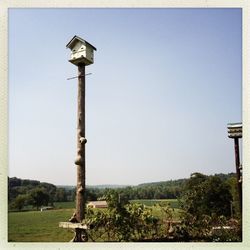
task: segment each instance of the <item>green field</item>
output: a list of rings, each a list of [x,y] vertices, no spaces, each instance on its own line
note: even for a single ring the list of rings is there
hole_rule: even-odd
[[[55,203],[55,208],[57,209],[44,211],[43,212],[39,211],[13,212],[8,212],[8,241],[11,242],[69,242],[73,237],[74,233],[70,230],[59,228],[59,222],[67,221],[72,215],[74,211],[75,203],[73,202],[63,202],[59,203]],[[173,219],[176,220],[179,218],[180,209],[175,208],[177,200],[135,200],[131,202],[143,203],[148,206],[151,206],[156,203],[163,202],[167,202],[171,204],[173,215]],[[161,217],[161,212],[157,207],[152,207],[154,215]]]
[[[141,199],[143,200],[132,200],[129,202],[134,203],[140,203],[145,205],[146,206],[152,206],[157,204],[166,205],[164,206],[168,205],[172,208],[179,208],[179,203],[177,199],[150,199],[152,200],[148,199],[143,199],[145,200]]]
[[[70,241],[73,237],[73,233],[65,229],[59,228],[58,224],[62,221],[67,221],[71,217],[73,213],[73,209],[64,209],[62,210],[51,210],[40,212],[41,211],[18,212],[12,212],[8,214],[8,241],[23,242],[66,242]]]
[[[54,204],[54,208],[57,209],[66,209],[75,208],[76,204],[75,206],[75,202],[55,202]]]

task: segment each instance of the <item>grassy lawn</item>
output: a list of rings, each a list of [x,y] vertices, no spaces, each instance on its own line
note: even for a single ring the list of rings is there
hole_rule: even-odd
[[[62,221],[67,221],[71,217],[73,213],[73,209],[66,209],[62,210],[51,210],[40,212],[41,211],[18,212],[12,212],[8,214],[8,241],[23,242],[68,242],[73,238],[73,234],[70,230],[59,228],[58,224]]]
[[[55,209],[72,209],[76,207],[74,206],[76,206],[74,201],[72,202],[55,202],[54,205]]]
[[[75,203],[73,202],[61,202],[59,203],[55,203],[55,210],[42,211],[10,212],[8,214],[8,241],[11,242],[69,242],[73,237],[74,233],[70,230],[59,228],[59,222],[67,221],[72,215],[74,211]],[[170,207],[172,208],[173,217],[174,221],[179,219],[179,215],[181,210],[177,208],[178,202],[177,200],[134,200],[130,202],[142,203],[148,206],[152,206],[156,203],[160,202],[164,204],[170,203]],[[153,214],[158,217],[162,217],[163,216],[159,208],[153,207]]]

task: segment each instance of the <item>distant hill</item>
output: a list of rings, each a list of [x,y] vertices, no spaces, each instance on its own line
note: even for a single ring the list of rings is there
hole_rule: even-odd
[[[184,184],[189,178],[182,178],[184,179],[171,180],[155,182],[150,182],[138,184],[137,187],[150,186],[157,186],[161,185],[172,186],[180,186]],[[219,174],[214,174],[214,176],[217,176],[223,180],[225,180],[231,177],[237,176],[236,175],[235,173],[231,173],[225,174],[221,173]]]
[[[101,185],[87,185],[87,188],[100,189],[104,189],[108,188],[109,189],[124,188],[129,186],[131,185],[127,185],[111,184],[105,184]]]
[[[130,185],[126,185],[112,184],[104,184],[100,185],[87,185],[86,188],[93,189],[109,189],[124,188],[129,186]],[[68,185],[57,185],[58,188],[63,188],[67,190],[71,190],[76,188],[76,186]]]
[[[70,185],[56,185],[57,188],[62,188],[66,190],[71,190],[75,189],[76,186]]]
[[[137,188],[155,186],[166,186],[170,187],[179,186],[183,185],[188,179],[189,178],[183,178],[185,179],[170,180],[155,182],[149,182],[143,183],[136,185],[129,185],[111,184],[91,185],[87,185],[86,187],[90,189],[111,189],[124,188],[128,187]],[[8,176],[9,182],[9,186],[10,188],[20,186],[46,186],[50,185],[54,187],[56,186],[58,188],[62,188],[66,190],[71,190],[75,189],[76,186],[72,185],[56,185],[35,180],[21,179],[14,177],[9,178]],[[217,176],[224,180],[229,178],[235,176],[235,173],[231,173],[225,174],[222,173],[218,174],[214,174],[214,176]]]
[[[48,186],[56,188],[55,187],[55,185],[49,183],[43,182],[37,181],[39,180],[22,179],[15,177],[8,177],[8,183],[10,188],[15,187],[25,186],[32,187],[38,187],[36,186],[42,187],[46,187]]]
[[[159,182],[152,182],[139,184],[138,187],[147,186],[155,186],[160,185],[175,186],[179,186],[186,182],[189,179],[178,179],[176,180],[161,181]]]

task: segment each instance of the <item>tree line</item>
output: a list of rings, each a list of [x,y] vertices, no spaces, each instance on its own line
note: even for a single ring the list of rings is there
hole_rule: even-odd
[[[53,206],[55,202],[64,202],[75,201],[75,187],[71,187],[63,186],[58,187],[52,184],[38,181],[36,180],[22,179],[14,177],[10,178],[8,176],[8,197],[9,209],[20,210],[27,206],[32,206],[38,209],[39,207],[48,205]],[[130,200],[141,199],[175,199],[180,196],[183,183],[187,180],[183,179],[181,180],[152,183],[141,184],[137,186],[115,187],[100,188],[87,186],[85,195],[87,201],[96,201],[100,197],[104,196],[109,190],[116,190],[121,196],[125,197]]]
[[[8,197],[9,209],[13,209],[20,210],[29,205],[34,207],[37,209],[42,206],[46,206],[48,205],[53,206],[55,202],[60,202],[75,201],[75,187],[58,187],[52,184],[33,180],[22,179],[13,177],[8,179]],[[113,188],[99,188],[87,186],[85,195],[87,201],[94,201],[107,194],[109,190],[115,190],[124,199],[130,200],[145,199],[179,199],[184,197],[185,192],[187,189],[187,184],[193,181],[192,177],[185,179],[173,180],[158,182],[140,184],[136,186],[132,186]],[[232,174],[218,174],[213,177],[215,177],[223,182],[228,184],[231,196],[233,197],[233,204],[237,203],[237,194],[235,174],[231,173]],[[233,209],[237,212],[238,208],[235,204]],[[209,178],[208,176],[200,174],[205,177],[201,180]],[[212,183],[208,184],[210,187],[214,182],[213,180]],[[194,174],[190,175],[194,177]],[[232,207],[230,207],[231,211]]]
[[[68,201],[74,199],[73,190],[67,190],[63,188],[59,188],[52,184],[38,181],[36,180],[22,179],[14,177],[10,178],[8,176],[8,204],[9,210],[21,210],[27,206],[31,206],[38,209],[42,206],[49,206],[47,205],[53,206],[54,202],[63,201]]]

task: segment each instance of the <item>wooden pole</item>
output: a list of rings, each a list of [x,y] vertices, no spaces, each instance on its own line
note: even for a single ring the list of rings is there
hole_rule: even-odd
[[[81,223],[85,217],[85,203],[86,205],[85,196],[85,145],[87,141],[85,137],[85,64],[79,64],[78,67],[78,99],[77,122],[77,157],[75,161],[77,168],[77,174],[76,197],[76,220]],[[86,233],[81,229],[76,229],[75,237],[74,241],[79,242],[86,241]]]
[[[238,138],[234,138],[235,157],[236,171],[237,178],[237,182],[239,197],[240,213],[242,213],[242,184],[241,179],[240,166],[240,162],[239,145],[239,140]]]
[[[82,223],[85,218],[85,207],[86,203],[85,196],[85,152],[85,145],[87,141],[85,137],[85,66],[83,63],[78,65],[78,90],[77,113],[77,156],[75,162],[77,169],[77,174],[76,197],[76,210],[72,217],[69,220],[69,222],[63,222],[59,223],[59,227],[75,229],[75,233],[74,237],[70,242],[84,242],[88,241],[88,236],[86,230],[88,229],[86,224]]]
[[[76,217],[79,222],[80,222],[84,219],[85,205],[84,192],[85,194],[85,145],[86,141],[85,136],[85,66],[84,64],[80,64],[79,66],[78,64],[78,71],[79,75],[78,80],[78,99],[77,122],[77,157],[75,161],[75,163],[77,167],[77,176],[76,197]]]

